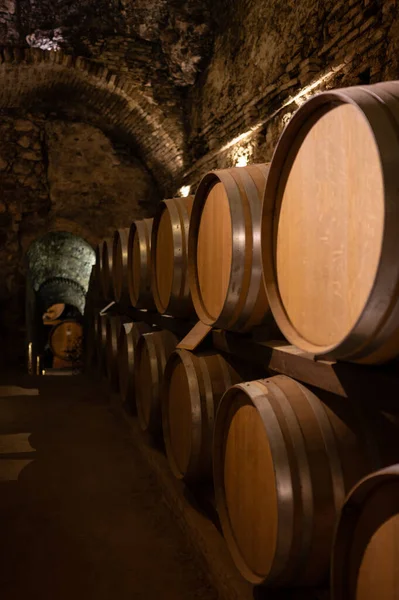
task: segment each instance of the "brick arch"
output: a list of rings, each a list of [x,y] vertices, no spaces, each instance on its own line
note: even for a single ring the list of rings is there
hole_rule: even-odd
[[[20,48],[2,47],[0,51],[0,108],[30,107],[37,98],[56,100],[57,96],[63,98],[65,93],[70,102],[86,106],[101,117],[105,127],[121,134],[137,148],[143,160],[161,187],[166,188],[179,178],[183,169],[183,127],[182,116],[178,115],[174,118],[165,115],[160,107],[136,85],[132,79],[115,74],[100,63],[81,57],[73,57],[61,51],[45,51],[34,48]]]

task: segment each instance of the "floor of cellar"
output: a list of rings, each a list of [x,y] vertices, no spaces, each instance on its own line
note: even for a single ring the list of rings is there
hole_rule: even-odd
[[[218,596],[209,583],[203,569],[161,498],[161,491],[153,475],[132,442],[126,424],[109,404],[106,386],[93,383],[84,377],[52,377],[34,378],[7,375],[0,378],[0,587],[2,600],[19,600],[23,598],[42,600],[91,599],[101,600],[182,599],[213,599]]]

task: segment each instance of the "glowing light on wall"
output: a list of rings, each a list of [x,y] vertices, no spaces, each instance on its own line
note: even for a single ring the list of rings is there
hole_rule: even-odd
[[[187,197],[190,193],[191,186],[189,185],[185,186],[182,186],[179,191],[181,196],[183,197]]]
[[[237,167],[244,167],[248,165],[248,157],[245,155],[243,155],[239,157],[235,165]]]

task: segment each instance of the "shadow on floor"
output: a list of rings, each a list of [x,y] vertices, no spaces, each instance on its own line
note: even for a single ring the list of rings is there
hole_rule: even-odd
[[[161,500],[159,488],[134,448],[126,430],[109,408],[106,392],[83,377],[30,379],[22,377],[11,382],[9,377],[0,381],[0,587],[2,600],[64,600],[68,599],[125,600],[156,599],[165,600],[217,598]],[[40,389],[40,395],[1,395],[1,386],[6,384]]]

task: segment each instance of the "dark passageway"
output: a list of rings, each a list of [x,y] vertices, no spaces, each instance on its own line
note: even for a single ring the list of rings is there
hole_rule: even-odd
[[[83,377],[33,378],[0,378],[0,584],[2,600],[66,600],[75,599],[118,600],[147,599],[174,600],[190,598],[211,599],[216,597],[161,498],[161,493],[131,442],[125,425],[109,406],[106,393]]]

